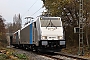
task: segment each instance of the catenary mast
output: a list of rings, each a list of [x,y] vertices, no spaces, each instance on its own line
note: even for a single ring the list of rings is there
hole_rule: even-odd
[[[83,23],[84,25],[83,20],[83,0],[79,0],[80,3],[79,8],[79,48],[78,55],[83,55],[84,53],[83,40]]]

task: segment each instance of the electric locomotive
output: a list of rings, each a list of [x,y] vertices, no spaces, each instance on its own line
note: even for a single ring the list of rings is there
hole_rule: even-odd
[[[61,19],[60,17],[39,17],[35,20],[31,20],[30,23],[29,23],[25,26],[19,30],[14,33],[13,35],[12,44],[13,46],[22,48],[27,49],[39,51],[46,52],[56,52],[61,50],[62,49],[66,47],[66,44],[64,32]]]

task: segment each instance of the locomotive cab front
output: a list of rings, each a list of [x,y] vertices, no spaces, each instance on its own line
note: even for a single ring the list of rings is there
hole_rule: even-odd
[[[63,30],[61,18],[59,17],[40,17],[40,24],[41,28],[40,26],[41,32],[41,40],[39,42],[40,50],[44,51],[43,50],[46,52],[51,52],[60,51],[61,49],[66,47],[66,42],[65,42]]]

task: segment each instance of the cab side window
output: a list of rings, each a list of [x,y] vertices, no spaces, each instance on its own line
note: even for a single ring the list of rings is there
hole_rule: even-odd
[[[34,22],[34,26],[36,29],[36,22]]]

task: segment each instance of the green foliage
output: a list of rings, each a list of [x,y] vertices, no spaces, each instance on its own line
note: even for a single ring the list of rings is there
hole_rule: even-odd
[[[79,25],[77,23],[79,19],[79,14],[78,16],[79,12],[79,2],[76,0],[42,0],[45,7],[46,7],[47,11],[47,13],[50,12],[50,16],[61,16],[62,18],[63,24],[65,25],[69,24],[67,25],[76,26]],[[90,8],[89,3],[90,5],[90,0],[86,1],[88,0],[84,0],[84,11],[83,9],[84,14],[90,13],[90,9],[88,8]],[[85,19],[87,15],[84,15],[84,17]],[[89,16],[88,17],[89,19]]]
[[[0,54],[0,60],[4,60],[9,59],[9,58],[10,57],[5,54]]]
[[[49,15],[54,16],[60,16],[62,12],[62,10],[65,6],[66,5],[70,3],[72,1],[70,0],[42,0],[44,4],[44,7],[45,5],[46,9],[48,9],[48,10],[51,14]]]
[[[17,57],[20,59],[26,59],[27,60],[27,58],[25,54],[16,54],[16,58]]]
[[[27,58],[26,54],[19,54],[14,51],[15,50],[9,49],[3,49],[4,53],[3,51],[0,55],[0,60],[28,60],[28,56]],[[5,51],[4,52],[4,50],[5,50]]]

